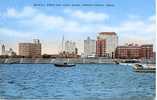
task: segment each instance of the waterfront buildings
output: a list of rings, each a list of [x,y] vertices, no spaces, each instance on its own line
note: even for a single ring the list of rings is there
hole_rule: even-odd
[[[116,52],[116,58],[125,59],[136,59],[140,58],[140,50],[141,50],[140,46],[132,44],[128,44],[130,45],[119,46],[117,47]]]
[[[146,59],[151,59],[153,56],[153,45],[152,44],[149,44],[145,45],[141,45],[141,58]]]
[[[101,40],[98,38],[96,42],[96,56],[99,57],[105,57],[106,55],[106,40]]]
[[[118,43],[118,37],[116,33],[114,32],[100,32],[98,36],[97,35],[96,48],[96,55],[99,57],[112,57],[112,59],[115,55],[115,51],[117,47]]]
[[[96,51],[96,41],[91,39],[90,38],[89,36],[85,41],[84,39],[84,53],[85,57],[95,57]]]
[[[41,57],[41,44],[39,40],[37,39],[35,39],[34,38],[33,43],[19,43],[19,54],[20,56],[29,57]]]
[[[70,53],[70,54],[75,53],[76,53],[76,43],[72,41],[65,41],[65,50],[63,51]]]
[[[12,48],[9,48],[9,50],[6,50],[6,48],[4,44],[2,46],[1,55],[4,56],[15,56],[16,55],[16,51],[15,53]]]
[[[116,50],[116,58],[125,59],[151,59],[153,56],[153,45],[142,45],[140,46],[136,44],[131,44],[123,46],[118,46]]]
[[[1,55],[5,55],[5,51],[6,53],[5,49],[5,45],[3,44],[1,48]]]
[[[66,40],[68,41],[65,41],[65,43],[64,43],[64,41],[63,42],[61,42],[65,44],[62,46],[64,46],[63,50],[64,51],[60,52],[59,57],[64,58],[74,58],[78,57],[77,53],[78,55],[78,50],[76,46],[76,43],[72,41]]]

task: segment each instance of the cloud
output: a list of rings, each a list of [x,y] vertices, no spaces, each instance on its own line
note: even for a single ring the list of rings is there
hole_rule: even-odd
[[[141,16],[133,14],[129,14],[128,17],[130,19],[137,19],[141,18]]]
[[[43,31],[54,30],[54,29],[63,27],[64,23],[65,24],[64,20],[65,19],[60,16],[49,16],[41,13],[37,13],[36,16],[35,16],[30,19],[26,19],[19,21],[19,23],[25,25],[27,27],[31,26],[32,27],[35,29]]]
[[[5,28],[0,28],[0,35],[5,35],[11,37],[19,37],[17,38],[21,37],[19,38],[23,37],[21,38],[27,38],[32,36],[36,34],[37,33],[29,32],[25,32],[21,31],[21,32],[16,30]]]
[[[110,25],[98,24],[96,25],[91,27],[91,28],[94,27],[93,29],[95,30],[92,30],[96,32],[100,31],[98,32],[105,31],[114,31],[118,34],[119,38],[119,44],[124,44],[128,42],[129,43],[133,42],[134,43],[138,43],[140,44],[149,43],[147,44],[151,43],[155,44],[155,39],[153,39],[155,36],[155,21],[154,16],[151,16],[149,17],[144,20],[138,19],[139,18],[133,19],[129,19],[131,18],[126,19],[117,25],[109,26]]]
[[[6,15],[6,16],[10,17],[14,17],[18,15],[15,9],[11,8],[12,9],[8,9]]]
[[[154,15],[152,16],[151,16],[147,19],[150,21],[151,21],[155,22],[156,16]]]
[[[16,9],[12,8],[7,9],[7,12],[3,15],[7,17],[20,18],[26,18],[34,16],[37,12],[37,10],[32,8],[33,7],[26,6],[28,7],[25,7],[21,10],[23,11],[17,11]]]
[[[84,12],[86,11],[76,10],[66,9],[63,11],[67,14],[68,14],[73,17],[84,21],[94,22],[95,21],[104,21],[108,19],[109,19],[109,15],[105,13],[96,12],[92,11],[88,11]]]
[[[137,21],[130,20],[132,21],[124,21],[124,22],[120,24],[121,25],[115,28],[120,32],[126,32],[126,33],[130,32],[128,33],[133,32],[132,34],[133,34],[137,33],[138,35],[147,34],[151,32],[154,32],[154,27],[152,26],[155,26],[151,23],[149,23],[139,20],[135,20]]]
[[[71,15],[67,17],[54,15],[48,15],[42,12],[37,9],[30,7],[24,7],[22,10],[18,11],[13,8],[7,9],[7,13],[5,15],[10,18],[16,18],[16,20],[20,27],[22,27],[34,30],[35,31],[37,31],[41,33],[43,32],[44,33],[48,31],[59,31],[67,33],[80,33],[93,32],[96,30],[93,30],[93,26],[96,26],[93,24],[95,24],[99,27],[101,27],[101,24],[96,24],[98,23],[105,20],[109,18],[109,17],[107,14],[94,12],[92,11],[85,12],[80,10],[75,10],[65,9],[64,12],[65,14],[65,12],[70,14]],[[87,24],[83,23],[88,20],[89,24],[85,23]],[[77,20],[80,19],[82,20]]]
[[[143,20],[137,19],[141,17],[137,17],[136,20],[132,19],[126,19],[120,22],[119,25],[114,25],[110,26],[99,21],[105,20],[109,18],[109,15],[105,14],[106,13],[101,13],[90,11],[84,12],[86,11],[76,10],[66,9],[65,8],[64,13],[68,13],[71,14],[67,17],[59,15],[60,16],[54,15],[48,15],[42,12],[37,9],[30,7],[25,7],[20,11],[18,11],[13,8],[11,8],[7,10],[7,14],[9,17],[16,18],[20,18],[16,20],[19,24],[19,26],[29,27],[30,28],[43,31],[43,32],[48,31],[60,31],[68,33],[74,33],[72,32],[81,33],[97,32],[102,31],[115,31],[119,33],[125,33],[125,34],[129,33],[129,35],[132,31],[132,34],[136,33],[139,35],[151,33],[155,32],[155,16],[151,16],[146,19],[147,20]],[[86,20],[90,21],[92,21],[88,23],[84,23],[84,20]],[[76,18],[85,19],[83,20],[76,20],[78,19]],[[136,15],[130,15],[133,16],[138,16]],[[94,22],[95,20],[96,22],[96,23]],[[76,17],[71,17],[74,16]]]
[[[61,33],[67,36],[67,37],[71,37],[71,39],[78,40],[86,38],[86,36],[91,36],[89,35],[95,36],[95,40],[98,32],[105,31],[114,31],[118,33],[120,44],[124,43],[125,42],[134,42],[147,43],[151,43],[156,42],[151,39],[155,36],[155,16],[148,16],[148,18],[144,19],[139,19],[142,17],[136,17],[139,15],[132,15],[131,14],[132,18],[127,18],[121,21],[118,25],[113,25],[111,26],[103,23],[107,20],[111,20],[108,14],[104,13],[97,12],[91,11],[73,10],[69,9],[65,9],[62,13],[66,13],[68,16],[59,15],[47,14],[37,9],[30,7],[25,7],[21,10],[17,10],[13,8],[7,9],[7,11],[4,15],[11,19],[14,18],[13,21],[18,23],[14,29],[6,28],[8,27],[0,28],[0,34],[11,36],[24,37],[32,37],[36,35],[44,36],[49,37],[47,38],[52,37],[52,39],[56,38],[57,34],[57,33]],[[22,30],[18,30],[20,26],[21,28],[22,26],[23,32]],[[82,45],[78,45],[79,48],[83,48]],[[82,43],[77,43],[80,44]],[[51,44],[54,45],[56,44]]]

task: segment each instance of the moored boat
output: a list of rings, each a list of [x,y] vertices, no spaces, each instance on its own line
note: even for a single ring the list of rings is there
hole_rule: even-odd
[[[148,64],[147,66],[140,64],[135,64],[134,63],[133,68],[135,72],[143,72],[148,73],[146,72],[151,73],[155,73],[156,72],[156,68],[154,67],[150,67]]]
[[[76,65],[74,64],[62,63],[60,63],[56,64],[58,63],[54,64],[56,67],[72,67]]]

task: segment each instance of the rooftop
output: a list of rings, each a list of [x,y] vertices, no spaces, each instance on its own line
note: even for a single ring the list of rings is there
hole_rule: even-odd
[[[116,33],[114,32],[101,32],[98,34],[107,35],[116,35]]]
[[[140,46],[119,46],[116,48],[140,48]]]
[[[144,45],[140,45],[143,47],[153,47],[153,44],[146,44]]]
[[[131,43],[133,44],[126,44],[122,46],[118,46],[118,48],[135,48],[148,47],[153,47],[153,45],[151,44],[145,44],[141,45],[135,44]]]

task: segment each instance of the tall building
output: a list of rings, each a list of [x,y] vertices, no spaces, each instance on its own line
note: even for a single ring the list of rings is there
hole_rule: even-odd
[[[35,39],[34,38],[33,43],[19,43],[19,54],[20,56],[29,57],[41,57],[41,44],[39,40],[37,39]]]
[[[4,43],[2,46],[1,55],[6,55],[5,47]]]
[[[11,47],[9,50],[6,50],[4,43],[2,46],[1,55],[14,56],[16,55],[16,51],[15,53]]]
[[[93,56],[95,56],[96,52],[96,41],[91,39],[90,38],[89,36],[85,41],[84,39],[84,53],[86,57]]]
[[[66,41],[65,44],[65,50],[64,51],[68,53],[75,53],[76,49],[76,43],[71,41]]]
[[[116,33],[114,32],[100,32],[98,36],[97,35],[96,48],[96,55],[99,57],[106,57],[104,56],[110,57],[114,57],[115,55],[115,51],[118,44],[118,37]]]
[[[96,56],[101,57],[105,57],[106,55],[106,40],[101,40],[98,38],[96,42]]]

